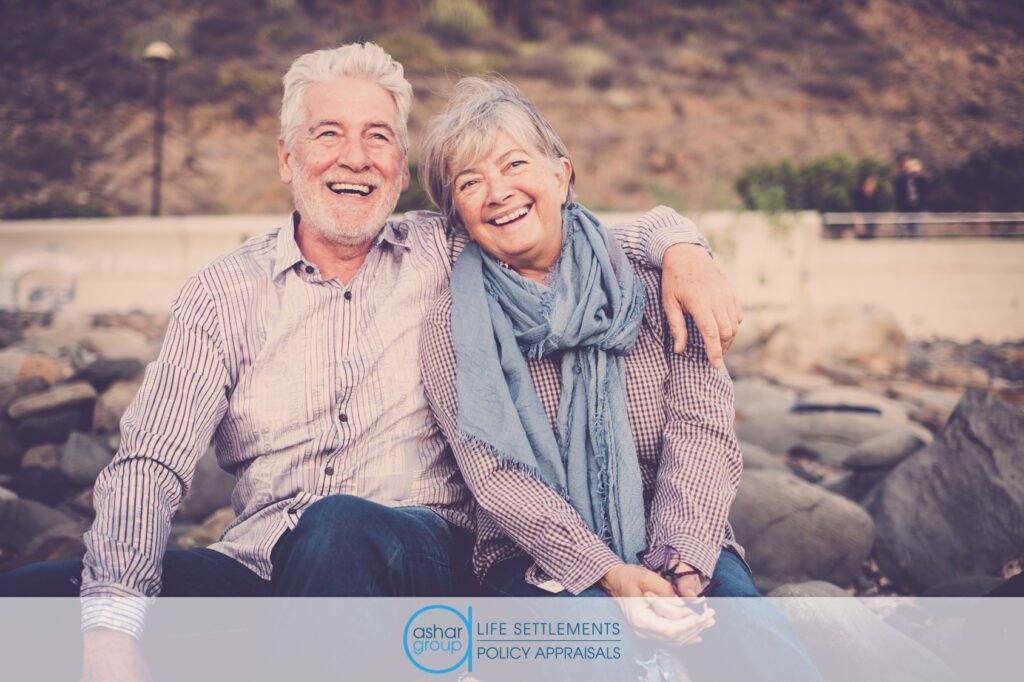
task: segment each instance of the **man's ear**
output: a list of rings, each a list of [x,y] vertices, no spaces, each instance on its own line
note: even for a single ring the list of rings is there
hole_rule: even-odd
[[[562,198],[562,205],[564,206],[568,197],[570,182],[573,176],[573,168],[569,159],[562,156],[559,160],[558,183],[559,181],[559,194]]]
[[[291,154],[287,148],[284,140],[278,139],[278,146],[279,176],[283,183],[290,184],[293,178],[293,174],[289,162]]]

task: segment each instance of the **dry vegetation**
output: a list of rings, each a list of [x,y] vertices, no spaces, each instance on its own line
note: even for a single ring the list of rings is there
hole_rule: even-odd
[[[376,39],[404,63],[418,95],[411,124],[414,140],[460,74],[499,72],[520,85],[563,134],[575,157],[582,199],[597,208],[636,209],[658,201],[686,209],[738,206],[733,181],[750,163],[788,158],[802,161],[837,152],[889,161],[896,149],[913,148],[931,168],[961,162],[971,150],[997,144],[1024,145],[1019,113],[1024,107],[1024,7],[995,0],[880,0],[629,2],[613,0],[428,1],[246,0],[197,1],[3,0],[0,69],[0,209],[6,212],[29,205],[49,207],[52,213],[144,214],[148,207],[152,115],[149,70],[138,58],[148,41],[166,39],[181,56],[169,79],[164,205],[168,213],[283,212],[289,208],[289,192],[277,181],[275,147],[280,75],[300,52],[358,39]]]

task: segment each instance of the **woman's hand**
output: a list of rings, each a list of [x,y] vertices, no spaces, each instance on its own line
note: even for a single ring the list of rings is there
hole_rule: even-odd
[[[679,646],[701,641],[700,633],[714,624],[714,612],[709,607],[699,613],[694,607],[704,603],[702,599],[685,600],[677,597],[671,584],[655,572],[640,566],[623,564],[610,569],[598,584],[614,598],[637,636],[644,639],[653,639]]]
[[[687,335],[684,314],[690,314],[703,337],[708,359],[715,368],[723,367],[723,355],[733,341],[743,318],[742,308],[730,284],[718,266],[699,244],[675,244],[666,250],[663,257],[662,298],[670,330],[675,341],[674,350],[678,355],[686,349]]]

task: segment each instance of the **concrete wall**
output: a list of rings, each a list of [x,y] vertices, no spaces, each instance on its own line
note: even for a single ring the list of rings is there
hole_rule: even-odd
[[[711,241],[716,255],[734,283],[752,323],[765,325],[811,309],[846,303],[870,304],[890,310],[913,338],[939,337],[965,341],[977,338],[990,342],[1024,339],[1024,240],[983,238],[896,240],[822,239],[819,215],[808,212],[769,217],[756,213],[711,212],[692,216]],[[43,312],[70,305],[83,312],[147,311],[163,313],[185,278],[213,257],[287,220],[286,216],[253,215],[0,222],[0,309]],[[621,215],[602,215],[605,220],[622,219]]]

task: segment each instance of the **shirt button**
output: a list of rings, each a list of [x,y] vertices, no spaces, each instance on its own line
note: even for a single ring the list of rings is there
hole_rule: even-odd
[[[325,470],[325,474],[331,477],[334,473],[334,469],[332,466],[328,466]]]
[[[340,422],[345,423],[349,422],[348,421],[348,415],[343,412],[339,414],[339,418]]]
[[[352,299],[352,295],[351,291],[346,291],[345,293],[344,291],[344,296],[345,300],[350,300]]]
[[[315,268],[311,265],[307,265],[305,268],[305,272],[308,274],[313,274]]]

